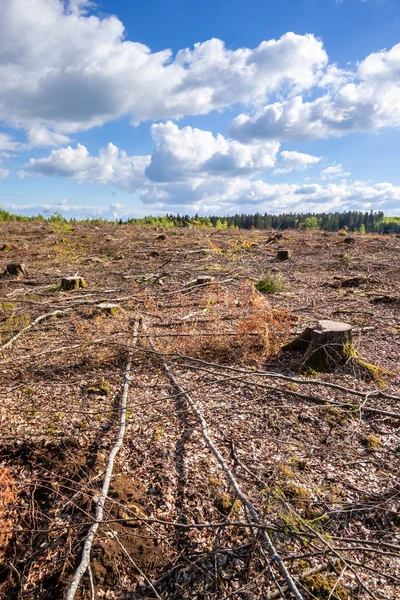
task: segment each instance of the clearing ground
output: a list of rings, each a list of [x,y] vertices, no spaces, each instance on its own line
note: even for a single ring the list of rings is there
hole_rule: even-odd
[[[398,599],[400,576],[400,366],[400,237],[293,231],[278,232],[196,229],[156,230],[125,225],[14,223],[1,226],[0,271],[12,263],[23,263],[27,271],[15,275],[5,272],[0,281],[0,328],[2,351],[0,358],[0,599],[62,599],[81,558],[83,542],[95,517],[108,456],[118,437],[124,384],[128,389],[126,434],[116,459],[102,522],[93,541],[90,564],[77,589],[76,599],[264,599],[296,597],[287,588],[286,569],[302,599]],[[326,373],[299,373],[299,355],[280,351],[282,344],[322,318],[351,323],[355,350],[369,365],[367,370],[353,360]],[[83,288],[62,290],[62,277],[83,277]],[[290,260],[277,260],[277,250],[289,250]],[[125,371],[130,352],[133,361],[128,375]],[[139,334],[131,347],[135,323]]]

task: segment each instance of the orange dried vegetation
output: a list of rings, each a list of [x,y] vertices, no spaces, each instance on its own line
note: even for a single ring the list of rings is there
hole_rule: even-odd
[[[14,526],[14,519],[11,515],[11,509],[17,500],[17,492],[15,483],[10,470],[6,467],[0,467],[0,560],[3,558],[9,541],[13,534],[8,531]]]

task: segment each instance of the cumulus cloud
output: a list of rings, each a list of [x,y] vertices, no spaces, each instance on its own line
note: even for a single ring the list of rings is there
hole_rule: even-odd
[[[0,180],[3,179],[5,179],[9,174],[9,170],[1,168],[0,169]]]
[[[287,212],[310,212],[340,210],[385,210],[391,207],[391,213],[399,212],[400,186],[394,186],[389,183],[382,183],[371,186],[363,182],[347,182],[303,185],[299,184],[271,184],[261,180],[254,180],[236,178],[215,181],[203,180],[195,186],[190,182],[169,183],[153,186],[146,186],[141,193],[141,198],[147,208],[146,213],[168,211],[207,214],[233,214],[237,212],[245,212],[254,213],[255,211],[272,213]]]
[[[280,146],[278,142],[267,142],[255,145],[244,145],[236,141],[228,140],[221,135],[214,136],[212,132],[190,127],[179,128],[172,121],[151,126],[152,137],[157,144],[152,156],[131,156],[111,143],[105,148],[101,149],[98,156],[91,156],[85,146],[78,144],[75,148],[69,147],[52,151],[48,157],[30,160],[18,174],[21,178],[29,173],[41,176],[63,176],[75,179],[80,182],[86,182],[99,184],[110,183],[131,191],[135,190],[147,181],[154,182],[182,181],[207,177],[228,178],[242,176],[251,177],[260,172],[275,165],[276,155]]]
[[[354,182],[343,179],[347,176],[341,165],[332,165],[323,170],[321,178],[328,180],[325,184],[272,184],[257,178],[264,168],[274,166],[279,144],[274,142],[263,145],[246,146],[220,136],[213,136],[211,132],[189,127],[179,128],[172,122],[154,125],[151,132],[157,145],[152,156],[130,156],[111,143],[96,156],[90,155],[86,147],[81,145],[54,150],[45,158],[31,159],[25,167],[27,172],[41,176],[57,175],[73,178],[80,182],[111,184],[119,188],[133,192],[140,197],[146,212],[177,211],[226,214],[239,211],[257,211],[278,212],[282,211],[353,210],[383,209],[400,200],[400,187],[385,183],[370,185],[364,182]],[[302,169],[319,162],[322,158],[293,151],[282,151],[281,158],[287,169]],[[124,208],[117,204],[110,208],[112,214],[124,215]],[[339,183],[329,182],[335,177],[342,177]]]
[[[187,126],[181,129],[171,121],[164,124],[154,124],[151,128],[152,137],[156,143],[156,147],[146,171],[148,178],[153,181],[176,181],[198,176],[212,175],[222,177],[229,177],[241,175],[253,175],[258,172],[275,165],[276,155],[279,149],[279,143],[271,142],[255,145],[245,145],[236,141],[228,140],[221,135],[214,136],[211,132]]]
[[[359,63],[351,82],[348,73],[342,79],[342,86],[334,85],[330,91],[311,101],[305,101],[301,95],[266,105],[253,114],[243,112],[233,120],[230,131],[233,136],[242,141],[269,139],[286,140],[309,140],[334,136],[339,137],[354,131],[376,131],[385,127],[400,127],[400,43],[390,49],[373,53]]]
[[[214,39],[195,44],[193,48],[180,50],[174,57],[170,49],[154,53],[146,45],[125,39],[124,25],[117,17],[84,14],[90,3],[80,0],[4,0],[1,8],[0,31],[0,119],[14,126],[29,129],[39,124],[58,133],[69,133],[95,126],[128,114],[134,123],[148,119],[173,118],[190,114],[203,114],[235,104],[265,101],[269,95],[282,90],[300,92],[315,85],[328,61],[322,42],[313,35],[284,34],[280,39],[264,41],[255,48],[227,49],[222,40]]]
[[[320,162],[323,157],[319,157],[304,153],[301,153],[297,151],[282,151],[280,154],[281,158],[280,167],[274,170],[273,174],[286,174],[291,172],[294,170],[299,170],[301,171],[306,169],[312,165]]]
[[[119,187],[130,190],[139,185],[144,179],[144,172],[150,161],[150,156],[129,156],[110,142],[107,147],[100,150],[98,156],[91,156],[85,146],[78,144],[76,148],[68,147],[52,151],[48,157],[37,159],[31,159],[19,176],[26,176],[27,172],[42,176],[62,176],[75,179],[80,182],[84,182],[100,184],[106,184],[110,183]]]
[[[333,179],[341,177],[342,178],[346,177],[350,177],[351,173],[349,172],[345,172],[341,164],[334,164],[322,170],[320,175],[321,179],[325,180],[328,179]]]

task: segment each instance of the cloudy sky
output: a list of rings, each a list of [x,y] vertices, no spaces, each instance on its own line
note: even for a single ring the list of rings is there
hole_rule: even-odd
[[[390,215],[400,215],[400,0],[187,0],[154,0],[147,2],[120,0],[0,0],[0,206],[25,214],[61,212],[68,216],[128,217],[169,212],[219,214],[292,211],[381,210]]]

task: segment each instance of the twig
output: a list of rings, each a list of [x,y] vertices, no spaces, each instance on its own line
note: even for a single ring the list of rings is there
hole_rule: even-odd
[[[130,372],[134,351],[137,343],[140,320],[138,319],[134,324],[132,341],[124,373],[124,381],[121,394],[120,405],[121,409],[119,430],[116,442],[109,455],[101,492],[99,499],[96,505],[95,520],[90,528],[85,540],[82,553],[81,561],[74,574],[65,594],[65,600],[73,600],[82,577],[90,564],[90,554],[93,541],[98,528],[103,519],[103,514],[105,502],[107,497],[112,475],[115,458],[123,443],[126,426],[126,408],[127,398],[130,380]]]

